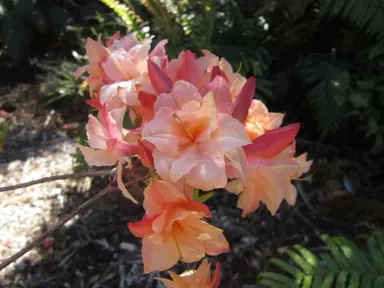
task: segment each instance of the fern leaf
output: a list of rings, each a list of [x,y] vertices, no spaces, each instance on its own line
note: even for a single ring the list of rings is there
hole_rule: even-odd
[[[374,288],[379,288],[384,287],[384,275],[382,275],[380,276],[375,279],[373,286],[374,284]]]
[[[259,283],[263,283],[269,287],[288,287],[311,288],[329,288],[333,287],[340,288],[367,288],[371,287],[375,288],[384,287],[384,269],[383,265],[384,259],[382,251],[384,244],[383,240],[384,234],[373,235],[366,237],[366,249],[363,250],[358,248],[355,243],[343,237],[331,237],[327,235],[323,236],[329,252],[316,255],[300,245],[295,245],[290,249],[286,249],[286,254],[293,260],[293,264],[275,258],[270,261],[274,264],[288,275],[282,275],[276,272],[262,272],[258,278]]]
[[[284,285],[284,287],[287,287],[293,284],[294,283],[291,278],[288,277],[280,274],[279,273],[267,272],[261,272],[258,277],[260,278],[258,279],[267,279],[272,280],[277,283]]]
[[[343,271],[339,274],[338,275],[336,281],[336,288],[345,288],[347,280],[348,272],[344,271]]]
[[[276,283],[275,281],[266,279],[262,278],[264,279],[261,279],[258,283],[267,286],[265,287],[274,288],[285,288],[287,287],[283,285],[285,284]]]
[[[374,264],[377,269],[381,269],[384,270],[384,262],[383,255],[379,248],[377,246],[376,238],[372,237],[367,240],[367,242],[369,251],[373,260]]]
[[[335,274],[328,274],[324,279],[323,283],[322,284],[321,288],[331,288],[332,286],[332,284],[334,280]]]
[[[370,34],[375,35],[384,33],[384,4],[382,0],[336,0],[323,0],[324,10],[336,16],[340,16],[347,20],[352,24],[366,31]]]
[[[275,258],[271,259],[270,262],[274,264],[289,274],[290,274],[295,277],[297,275],[299,275],[303,273],[298,269],[279,259]]]
[[[140,34],[141,30],[140,28],[144,25],[144,21],[140,18],[140,16],[136,14],[134,10],[131,9],[126,5],[116,0],[98,0],[101,2],[114,11],[114,12],[124,23],[127,27],[128,31],[133,32],[137,32]],[[140,35],[138,36],[142,36],[144,35]]]
[[[300,255],[294,251],[290,249],[286,249],[286,252],[302,270],[305,274],[310,274],[313,270],[313,266],[312,266]]]
[[[376,272],[374,267],[368,259],[363,251],[357,248],[357,247],[353,242],[348,240],[343,237],[335,237],[334,240],[343,252],[345,256],[349,259],[348,262],[350,262],[353,269],[353,270],[360,271],[369,272],[367,273],[375,274]]]
[[[371,287],[373,281],[375,277],[373,275],[365,274],[367,275],[362,275],[361,282],[359,287]]]
[[[361,273],[355,272],[353,273],[351,273],[349,280],[349,288],[358,288],[359,286],[360,279],[361,277]]]
[[[339,270],[339,268],[337,264],[333,258],[329,254],[325,253],[321,253],[320,256],[320,257],[324,262],[325,265],[328,266],[329,270],[331,271],[338,272]]]
[[[314,288],[321,288],[324,281],[324,277],[327,275],[327,271],[324,269],[322,265],[320,265],[318,270],[315,276],[311,287]]]
[[[318,260],[314,254],[310,251],[301,246],[296,244],[292,247],[295,248],[312,267],[317,267],[318,265]]]
[[[341,126],[343,119],[343,102],[341,99],[346,99],[346,94],[349,88],[349,73],[331,61],[314,61],[310,58],[308,58],[298,64],[302,75],[303,81],[307,83],[308,87],[307,99],[310,106],[314,112],[318,128],[322,131],[327,131],[336,132]]]
[[[328,248],[330,249],[333,256],[340,270],[349,270],[350,266],[350,264],[348,260],[345,256],[340,249],[340,247],[336,244],[335,240],[330,237],[326,236],[324,236],[324,239],[326,243]]]

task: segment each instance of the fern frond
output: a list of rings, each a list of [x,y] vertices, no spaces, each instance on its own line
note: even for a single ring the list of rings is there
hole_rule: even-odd
[[[307,58],[299,64],[299,69],[303,80],[306,84],[308,89],[307,98],[308,103],[314,113],[318,128],[323,132],[335,132],[340,129],[344,115],[343,107],[350,87],[350,73],[331,61],[313,61],[309,58]]]
[[[127,26],[127,30],[130,32],[137,32],[139,36],[143,36],[145,35],[140,35],[141,33],[141,29],[145,23],[144,22],[139,15],[137,15],[135,11],[126,5],[115,0],[98,0],[101,2],[114,11],[114,12]]]
[[[319,287],[362,288],[370,288],[383,287],[384,283],[384,240],[383,233],[366,237],[367,249],[363,250],[358,248],[355,243],[343,237],[334,237],[324,236],[324,240],[329,251],[318,255],[299,245],[295,245],[291,248],[286,249],[285,253],[289,256],[290,262],[275,258],[270,260],[270,263],[278,267],[282,272],[261,272],[258,277],[258,283],[270,288],[281,287],[288,287],[315,288]]]
[[[180,17],[180,11],[178,11],[178,7],[173,0],[140,0],[141,4],[146,8],[148,12],[152,14],[153,18],[152,18],[154,30],[159,34],[168,39],[171,43],[175,44],[179,44],[180,40],[180,35],[182,30],[179,21],[178,17]]]
[[[324,9],[334,15],[339,15],[348,20],[352,24],[362,29],[364,29],[370,34],[375,35],[384,33],[384,1],[382,0],[323,0]]]

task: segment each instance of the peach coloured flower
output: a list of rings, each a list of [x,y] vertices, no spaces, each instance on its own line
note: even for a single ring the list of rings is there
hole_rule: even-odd
[[[117,161],[124,161],[127,156],[130,156],[137,151],[137,144],[138,136],[132,134],[127,130],[122,127],[123,123],[123,119],[126,111],[125,107],[120,108],[109,111],[104,107],[102,111],[100,111],[98,119],[94,115],[89,115],[88,122],[86,126],[88,141],[90,147],[79,145],[78,146],[84,155],[87,163],[92,166],[108,166],[116,164]]]
[[[267,131],[277,128],[281,126],[283,120],[284,114],[280,113],[270,113],[265,105],[259,100],[253,100],[250,108],[249,109],[247,117],[245,121],[245,128],[250,139],[252,141],[257,137],[261,136]]]
[[[122,164],[125,163],[128,156],[133,156],[145,151],[139,147],[139,137],[137,134],[127,130],[122,127],[126,108],[124,107],[108,111],[105,105],[99,113],[99,119],[90,114],[86,127],[88,139],[89,147],[81,145],[77,145],[83,154],[88,165],[93,166],[108,166],[115,165],[118,161],[118,173],[117,177],[118,185],[126,197],[137,203],[125,187],[122,181]]]
[[[171,93],[160,95],[155,103],[155,116],[153,120],[144,125],[142,137],[156,146],[153,152],[155,167],[159,175],[165,180],[175,182],[184,177],[189,184],[195,187],[206,191],[218,188],[223,188],[227,183],[225,154],[250,143],[243,126],[240,122],[228,114],[218,112],[215,105],[212,92],[202,98],[195,86],[184,81],[177,81],[174,85]]]
[[[137,100],[137,93],[133,93],[132,89],[141,90],[150,93],[154,92],[148,77],[147,61],[150,59],[162,67],[166,66],[168,62],[166,53],[164,47],[168,40],[160,41],[150,53],[150,46],[152,38],[147,39],[140,43],[136,38],[134,34],[130,34],[120,39],[118,34],[117,34],[107,41],[108,46],[104,47],[99,37],[98,42],[88,38],[87,45],[87,53],[89,60],[89,64],[78,69],[77,74],[77,78],[87,70],[89,76],[87,79],[93,95],[94,90],[98,91],[102,84],[113,84],[117,82],[123,82],[132,81],[129,88],[125,82],[123,89],[129,89],[131,97],[134,97],[129,101]],[[103,98],[111,98],[106,96]]]
[[[167,270],[180,260],[189,263],[194,262],[199,260],[207,254],[212,256],[229,251],[229,246],[221,230],[213,226],[202,220],[202,218],[211,216],[208,207],[192,200],[187,197],[184,192],[179,190],[172,184],[166,181],[154,179],[144,191],[144,203],[145,215],[142,220],[136,223],[129,223],[128,226],[131,232],[137,237],[143,238],[142,253],[144,268],[144,273]]]
[[[207,71],[211,63],[205,59],[201,57],[197,58],[195,54],[188,50],[187,50],[180,53],[177,59],[171,60],[165,70],[166,73],[173,82],[182,80],[187,82],[193,85],[200,91],[204,88],[207,83],[211,80],[211,75]]]
[[[207,71],[211,73],[214,69],[214,67],[219,67],[220,71],[222,71],[224,77],[227,81],[229,85],[230,89],[230,93],[234,100],[236,99],[246,81],[246,78],[237,72],[233,72],[233,69],[231,65],[224,57],[220,58],[207,50],[203,50],[204,58],[200,61],[203,61],[209,65]]]
[[[273,216],[279,207],[284,198],[291,206],[295,204],[297,193],[295,186],[290,182],[298,178],[303,174],[307,172],[310,168],[312,161],[307,161],[305,153],[295,158],[292,146],[291,145],[278,155],[270,159],[254,159],[248,166],[248,175],[247,186],[241,193],[238,200],[238,207],[244,210],[241,216],[245,216],[249,213],[257,209],[260,201],[264,202]]]
[[[296,198],[296,192],[295,187],[291,184],[291,180],[297,179],[302,174],[308,171],[313,161],[306,161],[306,153],[296,158],[294,157],[295,149],[294,151],[295,144],[294,140],[298,132],[300,125],[296,124],[292,124],[284,127],[265,132],[262,136],[255,138],[252,144],[248,145],[243,148],[247,157],[247,162],[248,174],[245,189],[242,184],[238,179],[229,183],[225,188],[230,192],[240,194],[238,202],[238,207],[244,210],[242,216],[244,216],[258,208],[260,200],[264,202],[273,215],[284,198],[289,204],[294,205]]]
[[[212,280],[211,277],[210,268],[211,264],[209,264],[207,258],[205,258],[197,270],[186,271],[180,275],[178,275],[171,271],[168,272],[172,278],[171,280],[164,278],[156,278],[162,281],[166,288],[218,288],[220,283],[220,263],[218,262],[215,269]]]
[[[88,38],[86,44],[86,53],[88,58],[89,64],[79,68],[76,73],[76,78],[79,78],[86,70],[90,76],[87,77],[87,81],[89,85],[91,97],[92,97],[94,90],[98,90],[102,84],[104,79],[104,74],[103,70],[101,66],[101,62],[106,58],[108,54],[108,50],[105,48],[101,42],[101,36],[99,36],[98,41]]]

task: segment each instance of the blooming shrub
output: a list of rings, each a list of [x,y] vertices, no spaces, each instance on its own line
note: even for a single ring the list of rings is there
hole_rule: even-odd
[[[167,270],[179,261],[196,262],[208,255],[214,256],[231,250],[221,230],[203,220],[211,215],[208,207],[201,203],[206,197],[197,195],[219,188],[224,188],[228,191],[239,195],[237,206],[243,210],[242,217],[258,209],[260,201],[264,202],[273,215],[284,198],[292,206],[296,200],[296,190],[290,182],[309,170],[312,161],[306,161],[306,154],[295,157],[295,139],[300,127],[299,123],[281,127],[284,114],[270,113],[262,102],[253,99],[256,81],[253,77],[247,79],[235,72],[226,60],[204,50],[200,58],[190,51],[182,51],[177,59],[169,60],[165,50],[166,40],[161,41],[151,50],[151,38],[139,43],[134,34],[120,38],[118,33],[103,44],[100,38],[96,41],[88,39],[86,46],[89,64],[78,70],[78,76],[87,71],[91,99],[86,102],[98,111],[97,116],[90,115],[86,125],[89,147],[78,145],[89,165],[98,166],[117,165],[117,183],[125,196],[137,204],[136,199],[130,194],[123,182],[123,168],[130,157],[138,157],[144,165],[151,170],[151,178],[144,192],[145,217],[137,223],[129,223],[128,227],[134,235],[143,239],[142,252],[145,273]],[[197,271],[191,274],[178,276],[170,272],[173,281],[166,279],[160,279],[168,287],[219,287],[219,264],[211,282],[208,262],[205,258]],[[124,125],[126,117],[138,125],[133,129],[127,129]]]

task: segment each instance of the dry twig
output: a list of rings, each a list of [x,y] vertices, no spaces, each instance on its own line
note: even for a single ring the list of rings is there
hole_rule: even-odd
[[[45,239],[62,226],[71,219],[84,210],[91,207],[96,201],[100,199],[108,193],[117,187],[107,186],[102,190],[95,195],[66,216],[61,220],[53,227],[35,239],[29,244],[22,249],[17,252],[7,259],[0,263],[0,271],[12,263],[37,246]],[[131,186],[142,181],[143,181],[149,177],[148,175],[140,177],[125,184],[127,187]]]
[[[0,187],[0,192],[3,192],[27,187],[38,184],[60,180],[67,179],[72,179],[88,177],[100,176],[107,175],[111,175],[115,174],[115,173],[114,169],[110,169],[106,170],[98,170],[90,171],[75,173],[68,174],[58,175],[47,177],[15,185],[3,187]]]

